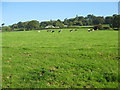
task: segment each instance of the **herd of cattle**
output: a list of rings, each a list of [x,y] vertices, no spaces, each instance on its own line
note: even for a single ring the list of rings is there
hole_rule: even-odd
[[[52,33],[56,31],[52,30],[47,30],[47,32],[52,32]],[[75,31],[77,31],[77,29],[73,30],[69,30],[70,32]],[[61,30],[57,31],[58,33],[62,32],[62,28]]]
[[[56,31],[54,30],[47,30],[47,32],[51,32],[54,33]],[[95,31],[94,29],[88,29],[88,32]],[[68,31],[71,31],[69,32],[78,31],[77,29],[73,30],[72,29]],[[62,28],[61,30],[57,31],[58,33],[62,32]],[[39,30],[38,32],[40,32]]]

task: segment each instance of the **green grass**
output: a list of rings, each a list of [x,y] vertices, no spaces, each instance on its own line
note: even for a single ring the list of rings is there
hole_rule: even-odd
[[[82,27],[95,27],[93,26],[79,26]]]
[[[4,32],[3,35],[3,44],[2,48],[3,52],[2,62],[3,76],[3,88],[116,88],[118,85],[118,61],[116,57],[118,57],[118,50],[117,46],[118,42],[118,33],[117,31],[105,30],[101,31],[87,32],[87,28],[86,30],[81,29],[77,31],[71,32],[69,32],[67,28],[60,33],[56,32],[52,33],[48,32],[46,32],[46,30],[40,32],[34,31],[9,32]]]
[[[94,27],[92,26],[88,25],[90,26],[68,26],[71,27],[77,27],[81,28],[82,27],[87,27],[85,28],[89,27],[87,28],[92,27],[90,28]]]

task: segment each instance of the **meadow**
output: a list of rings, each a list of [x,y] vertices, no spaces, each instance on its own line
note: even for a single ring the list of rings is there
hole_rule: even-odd
[[[2,74],[3,74],[2,78],[2,82],[3,88],[114,88],[118,87],[118,31],[108,30],[99,30],[91,32],[87,32],[87,29],[79,29],[78,31],[70,32],[69,33],[69,29],[63,29],[63,31],[59,33],[58,33],[56,29],[54,33],[48,32],[45,31],[47,30],[41,30],[41,32],[36,31],[38,30],[30,31],[25,31],[7,32],[3,32],[2,35]]]

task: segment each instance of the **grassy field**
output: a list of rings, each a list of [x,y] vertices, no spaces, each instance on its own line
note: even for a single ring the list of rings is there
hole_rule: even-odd
[[[68,26],[71,27],[82,28],[87,28],[91,27],[91,28],[95,26],[89,26],[91,25],[87,26]]]
[[[52,33],[50,32],[46,32],[46,30],[40,31],[42,32],[32,31],[10,32],[4,32],[3,35],[3,44],[2,48],[3,52],[2,62],[3,76],[3,88],[116,88],[118,85],[118,59],[117,61],[118,53],[118,32],[116,31],[107,30],[99,31],[87,32],[87,30],[80,29],[80,30],[72,32],[70,32],[66,29],[60,33],[56,32]]]

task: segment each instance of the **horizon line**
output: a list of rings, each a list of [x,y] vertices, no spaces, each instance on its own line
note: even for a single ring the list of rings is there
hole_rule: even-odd
[[[50,19],[50,20],[38,20],[38,19],[31,19],[31,20],[22,21],[21,19],[20,21],[17,21],[17,23],[10,24],[5,26],[9,26],[14,24],[17,24],[18,22],[27,22],[28,21],[36,20],[39,21],[40,24],[41,22],[48,22],[48,21],[52,20],[52,21],[55,21],[58,20],[58,19],[62,21],[64,21],[64,19],[66,19],[65,17],[63,20],[60,19],[58,18],[58,19]],[[107,15],[107,16],[100,16],[100,15],[88,14],[88,15],[93,15],[97,17],[104,17],[105,18],[105,17],[113,16],[114,14],[111,15]],[[78,17],[86,17],[86,16],[82,16],[82,15],[79,16],[78,14]],[[75,18],[76,16],[74,17],[67,18],[67,19],[72,19],[72,18]],[[3,23],[5,23],[4,21]],[[115,14],[118,15],[118,14]]]

